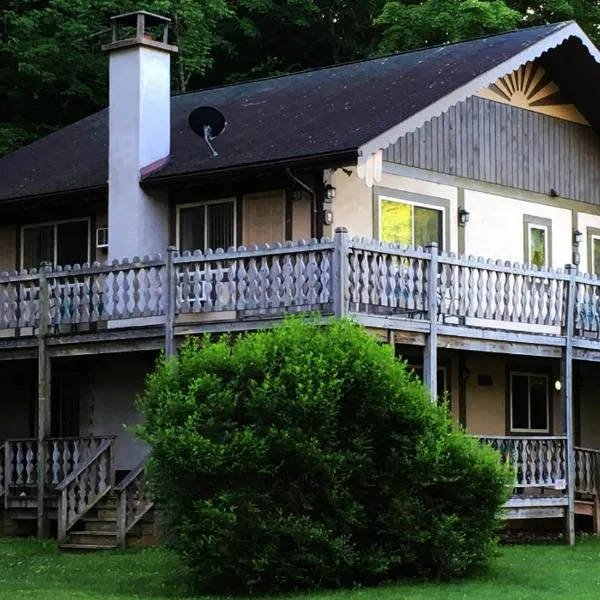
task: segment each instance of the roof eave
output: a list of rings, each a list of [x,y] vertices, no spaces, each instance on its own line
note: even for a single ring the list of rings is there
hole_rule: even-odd
[[[357,147],[328,153],[309,155],[294,158],[290,158],[246,164],[209,170],[200,170],[184,173],[166,174],[154,173],[142,179],[141,184],[143,188],[153,188],[173,183],[184,183],[194,180],[220,179],[225,178],[249,176],[262,172],[283,170],[287,168],[325,168],[338,164],[356,164],[358,156]]]

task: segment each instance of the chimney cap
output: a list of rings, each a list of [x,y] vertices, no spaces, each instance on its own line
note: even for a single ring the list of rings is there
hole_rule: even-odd
[[[105,52],[140,46],[145,46],[173,53],[177,53],[177,47],[168,44],[168,30],[171,19],[146,11],[136,11],[117,15],[111,18],[112,28],[112,42],[102,47]],[[130,29],[134,30],[133,36]]]
[[[131,12],[118,15],[111,17],[111,21],[117,21],[122,24],[136,27],[138,20],[138,15],[143,15],[145,18],[145,26],[154,26],[162,24],[167,24],[171,22],[170,18],[146,11],[141,10],[139,11]]]

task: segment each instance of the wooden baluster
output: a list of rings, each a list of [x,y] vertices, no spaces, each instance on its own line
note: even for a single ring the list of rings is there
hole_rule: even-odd
[[[16,485],[23,485],[25,481],[23,476],[25,472],[25,466],[24,461],[25,455],[23,449],[23,442],[16,442]]]
[[[321,260],[320,265],[320,295],[319,300],[321,305],[330,303],[332,300],[332,290],[331,273],[332,269],[330,257],[331,250],[326,250],[320,253]]]
[[[294,288],[295,292],[294,297],[293,304],[297,306],[303,306],[306,302],[306,274],[305,255],[299,253],[294,256],[294,281],[295,283]]]
[[[360,299],[361,309],[366,309],[367,311],[370,303],[370,291],[369,287],[370,285],[369,281],[370,265],[369,253],[366,251],[362,251],[360,263]]]
[[[60,481],[59,477],[60,467],[60,454],[57,440],[53,440],[52,442],[51,465],[52,463],[52,484],[57,485]]]
[[[27,441],[25,445],[26,449],[25,454],[25,463],[26,479],[26,483],[31,485],[36,482],[36,470],[34,444],[32,441]]]

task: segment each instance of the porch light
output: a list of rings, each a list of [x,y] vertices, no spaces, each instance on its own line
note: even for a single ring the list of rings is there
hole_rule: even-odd
[[[562,384],[560,380],[556,380],[554,383],[554,386],[556,391],[560,391],[562,388]]]
[[[464,226],[469,222],[469,212],[463,207],[462,206],[459,210],[458,215],[458,219],[459,225]]]
[[[336,188],[332,185],[328,183],[324,186],[325,196],[325,198],[329,201],[331,201],[335,198],[336,194]]]
[[[576,248],[577,247],[583,242],[583,233],[576,229],[573,233],[573,244]]]

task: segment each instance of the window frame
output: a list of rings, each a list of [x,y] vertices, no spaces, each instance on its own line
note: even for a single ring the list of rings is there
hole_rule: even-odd
[[[87,240],[86,244],[87,254],[85,262],[90,263],[91,251],[91,217],[79,217],[77,218],[66,219],[34,223],[30,223],[25,225],[21,225],[19,238],[20,248],[19,257],[21,268],[24,269],[24,256],[25,246],[24,242],[25,230],[49,226],[53,226],[54,230],[54,238],[53,267],[57,266],[58,247],[57,230],[57,226],[63,224],[79,222],[87,222]],[[39,269],[39,265],[31,268]],[[59,265],[64,267],[66,265]]]
[[[587,240],[587,272],[593,274],[600,275],[600,269],[597,273],[594,268],[594,242],[597,241],[600,243],[600,228],[587,227],[586,236]]]
[[[520,435],[552,435],[552,428],[553,413],[552,409],[553,401],[553,396],[551,383],[552,379],[552,373],[547,370],[523,367],[512,367],[507,370],[507,428],[509,435],[515,434]],[[512,379],[515,375],[519,376],[536,377],[543,377],[546,381],[546,410],[547,428],[543,429],[525,428],[513,428],[513,392]],[[528,383],[528,421],[531,426],[531,401],[530,397],[531,393],[529,381]]]
[[[237,212],[238,210],[236,197],[223,197],[225,198],[198,201],[180,204],[176,205],[176,246],[179,252],[182,252],[181,247],[181,210],[200,206],[204,206],[204,248],[200,249],[194,249],[191,251],[200,250],[204,251],[208,249],[207,242],[208,235],[207,212],[207,206],[213,204],[220,204],[231,203],[233,206],[233,236],[234,245],[236,245],[237,235]],[[225,252],[228,249],[224,248]]]
[[[530,215],[524,215],[523,219],[524,237],[524,263],[528,265],[533,265],[531,258],[531,229],[537,229],[545,231],[545,249],[544,247],[545,257],[544,264],[537,269],[546,270],[552,267],[552,220]]]
[[[450,208],[451,202],[449,199],[410,192],[399,189],[377,187],[373,189],[374,199],[373,229],[376,239],[381,240],[382,220],[382,200],[395,202],[439,211],[442,215],[441,232],[442,239],[439,245],[439,250],[449,250],[451,237],[450,232]],[[412,239],[414,240],[414,222],[411,234]]]

